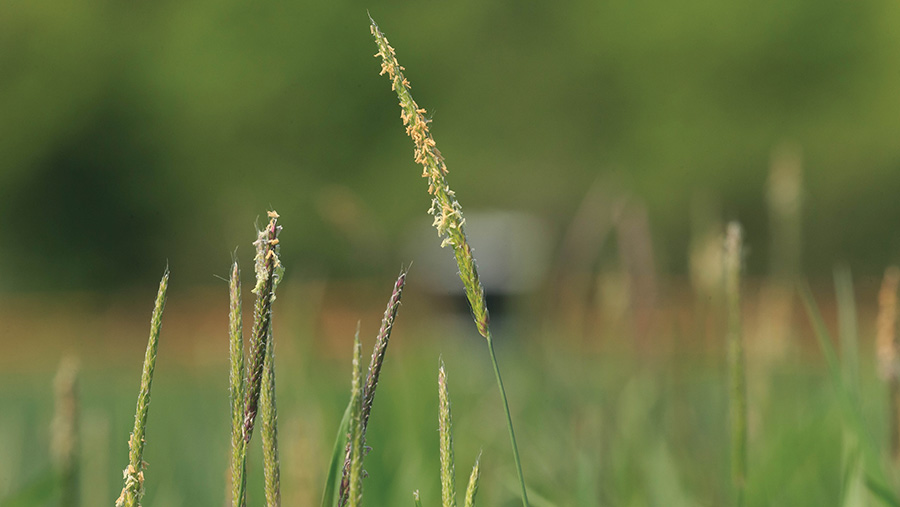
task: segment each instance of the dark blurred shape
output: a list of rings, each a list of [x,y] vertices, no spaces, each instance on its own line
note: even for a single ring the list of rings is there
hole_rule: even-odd
[[[160,231],[165,230],[169,216],[162,210],[175,204],[153,202],[147,197],[154,195],[152,189],[163,184],[156,166],[157,153],[143,142],[134,120],[120,111],[111,108],[97,113],[85,127],[73,133],[59,146],[40,160],[17,187],[3,189],[0,204],[0,227],[3,231],[2,256],[6,262],[4,283],[27,290],[46,288],[87,289],[136,280],[151,267],[157,269],[164,256],[151,260],[160,254],[157,243]]]

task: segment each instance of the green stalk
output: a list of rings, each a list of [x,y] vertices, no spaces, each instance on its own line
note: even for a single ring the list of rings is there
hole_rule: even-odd
[[[138,506],[144,493],[143,452],[145,441],[145,433],[149,408],[151,385],[157,356],[158,344],[162,316],[165,305],[169,276],[169,271],[167,267],[160,282],[151,321],[151,328],[144,360],[138,399],[136,409],[134,428],[129,439],[129,463],[124,471],[125,483],[122,491],[116,502],[116,507],[133,507]]]
[[[423,167],[423,175],[428,181],[428,191],[432,198],[432,204],[429,213],[434,216],[434,225],[442,241],[441,247],[450,245],[453,249],[460,276],[478,332],[486,339],[505,412],[520,486],[523,506],[528,507],[527,492],[506,395],[492,342],[489,326],[490,321],[483,288],[479,278],[475,260],[464,230],[465,221],[461,207],[447,181],[448,170],[427,125],[432,121],[427,117],[425,109],[419,107],[411,95],[410,84],[403,74],[404,69],[397,60],[395,51],[377,25],[370,17],[372,32],[379,50],[375,56],[381,58],[381,74],[387,74],[400,102],[402,120],[415,145],[414,160]]]
[[[55,412],[52,425],[51,444],[51,450],[53,465],[59,482],[60,492],[60,506],[73,507],[80,505],[79,475],[79,413],[78,388],[78,363],[74,358],[68,357],[61,361],[55,380]]]
[[[487,342],[492,364],[500,393],[506,418],[507,426],[510,437],[512,450],[522,494],[523,504],[527,507],[528,505],[526,487],[521,464],[508,403],[499,367],[490,334],[488,331]]]
[[[727,227],[725,242],[725,294],[727,302],[728,322],[728,357],[730,377],[730,417],[731,421],[732,479],[737,492],[737,505],[743,505],[747,468],[747,411],[745,361],[741,324],[740,292],[741,280],[742,245],[742,231],[739,224],[732,222]]]

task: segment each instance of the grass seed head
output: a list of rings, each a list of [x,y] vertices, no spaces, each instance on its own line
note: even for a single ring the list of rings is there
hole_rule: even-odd
[[[444,364],[441,362],[438,374],[439,398],[439,429],[440,451],[442,496],[442,507],[456,507],[455,469],[452,436],[451,409]]]

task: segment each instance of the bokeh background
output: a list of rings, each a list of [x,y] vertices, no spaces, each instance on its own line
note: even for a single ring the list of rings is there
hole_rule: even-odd
[[[255,222],[270,208],[280,212],[286,281],[276,309],[287,504],[314,505],[349,381],[350,343],[358,320],[370,341],[400,265],[414,264],[371,429],[367,503],[402,505],[418,487],[433,504],[438,496],[435,377],[439,354],[447,361],[455,404],[460,480],[480,447],[485,450],[484,505],[515,505],[514,476],[486,352],[467,316],[450,252],[442,249],[425,212],[430,203],[388,82],[379,72],[366,9],[395,45],[418,102],[432,114],[432,131],[450,170],[488,291],[535,505],[722,505],[730,502],[723,327],[719,305],[720,235],[728,219],[741,222],[747,235],[745,317],[751,367],[763,372],[751,389],[751,497],[759,505],[837,505],[851,488],[842,486],[841,422],[793,284],[809,278],[831,324],[837,323],[831,276],[836,264],[852,274],[871,433],[887,446],[886,396],[871,366],[877,288],[885,268],[900,258],[900,142],[900,5],[890,1],[675,2],[396,2],[86,1],[74,3],[10,0],[0,3],[0,398],[0,499],[21,490],[49,465],[52,377],[62,357],[76,356],[81,366],[83,498],[86,505],[112,501],[117,495],[153,293],[166,264],[172,274],[147,450],[149,505],[220,505],[224,502],[227,429],[225,276],[235,255],[249,277]]]

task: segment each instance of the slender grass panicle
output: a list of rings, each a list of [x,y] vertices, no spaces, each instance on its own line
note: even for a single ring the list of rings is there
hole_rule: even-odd
[[[60,506],[75,506],[80,503],[79,478],[79,416],[78,383],[79,369],[77,360],[68,356],[61,361],[55,380],[55,412],[52,424],[51,437],[51,452],[54,470],[60,485]]]
[[[395,319],[399,310],[403,290],[405,286],[408,269],[402,269],[395,283],[383,317],[380,329],[376,339],[363,388],[361,414],[363,447],[365,444],[365,437],[369,419],[381,370],[383,366]],[[339,491],[339,505],[345,506],[349,491],[349,477],[351,458],[351,445],[348,441],[346,448],[343,470]]]
[[[410,92],[411,86],[403,74],[404,67],[399,65],[395,52],[371,17],[371,33],[375,36],[379,51],[375,56],[382,59],[382,75],[387,74],[400,101],[401,117],[407,133],[415,143],[415,161],[423,166],[423,177],[428,179],[428,190],[432,197],[432,203],[428,213],[434,216],[433,224],[442,240],[441,247],[452,245],[469,303],[480,334],[488,339],[489,315],[484,296],[484,290],[479,278],[474,257],[464,231],[465,220],[461,207],[447,181],[448,170],[427,125],[431,120],[426,118],[426,110],[418,106]]]
[[[466,492],[464,507],[474,507],[475,503],[475,497],[477,493],[480,476],[481,452],[477,457],[470,475],[469,481]]]
[[[747,471],[747,413],[745,363],[741,318],[741,305],[742,235],[742,228],[738,223],[732,222],[727,225],[724,249],[724,277],[728,332],[727,338],[730,381],[730,415],[731,425],[732,477],[738,496],[738,505],[742,504]]]
[[[364,443],[362,415],[363,399],[362,351],[358,331],[354,343],[354,350],[352,367],[350,427],[350,441],[351,455],[349,471],[348,498],[348,506],[353,507],[358,507],[362,499],[362,466],[364,454],[363,447]]]
[[[259,402],[268,338],[270,334],[272,304],[274,300],[274,292],[281,266],[278,254],[278,235],[282,229],[277,224],[278,214],[274,211],[268,211],[269,221],[267,226],[259,232],[258,239],[254,242],[257,252],[255,259],[256,273],[256,285],[253,291],[257,295],[254,310],[254,321],[251,335],[250,352],[251,353],[248,374],[249,382],[245,393],[242,437],[246,443],[250,441],[259,407]]]
[[[144,493],[144,472],[143,451],[145,443],[145,433],[149,408],[151,386],[156,362],[162,315],[165,306],[169,275],[169,271],[167,267],[160,282],[151,321],[151,328],[143,366],[139,393],[136,410],[134,428],[129,439],[129,463],[123,473],[124,479],[124,487],[116,503],[116,507],[134,507],[140,505],[140,501]]]
[[[439,400],[439,428],[440,450],[442,502],[442,507],[456,507],[455,468],[452,435],[451,409],[444,364],[441,362],[438,374]]]
[[[275,391],[275,367],[274,342],[271,330],[270,331],[267,346],[267,352],[265,357],[262,381],[263,385],[260,397],[261,417],[261,437],[263,448],[263,459],[266,502],[268,507],[279,507],[281,503],[280,484],[280,467],[278,451],[277,414]]]
[[[418,507],[422,507],[419,490],[417,490],[413,492],[414,502],[415,506]]]
[[[414,142],[414,160],[424,168],[422,176],[428,180],[428,191],[432,198],[432,204],[428,211],[434,218],[433,224],[442,240],[441,247],[450,245],[453,249],[462,282],[478,332],[486,339],[505,414],[524,507],[528,507],[527,492],[506,395],[494,349],[489,325],[490,321],[483,287],[480,281],[475,260],[464,230],[465,221],[461,207],[447,181],[448,168],[429,130],[426,111],[416,103],[410,92],[411,86],[403,73],[405,69],[398,62],[395,50],[370,16],[370,29],[379,50],[375,57],[381,59],[381,75],[387,75],[391,81],[392,89],[397,95],[401,109],[401,118],[408,134]]]
[[[395,319],[399,309],[403,290],[405,286],[408,270],[402,269],[394,285],[389,301],[385,310],[380,329],[378,333],[368,369],[364,391],[362,414],[363,436],[364,437],[375,395],[376,388],[384,361]]]
[[[246,501],[245,494],[246,483],[244,458],[246,450],[246,443],[243,438],[243,404],[246,380],[245,375],[243,353],[243,333],[240,270],[237,260],[232,263],[232,268],[229,284],[229,299],[230,377],[231,414],[232,419],[231,458],[231,489],[232,505],[236,507],[245,505]]]
[[[277,447],[277,413],[275,397],[274,346],[272,335],[272,305],[277,287],[283,275],[283,267],[278,256],[279,248],[278,235],[282,229],[277,224],[278,214],[274,211],[268,211],[268,225],[259,232],[254,244],[256,248],[255,265],[256,281],[253,291],[256,295],[250,350],[251,356],[246,375],[244,371],[240,271],[237,261],[233,263],[229,287],[230,297],[229,325],[231,370],[230,382],[232,421],[231,490],[232,506],[241,507],[246,506],[246,471],[247,451],[257,414],[262,409],[262,436],[266,501],[269,507],[280,506],[280,474]]]

